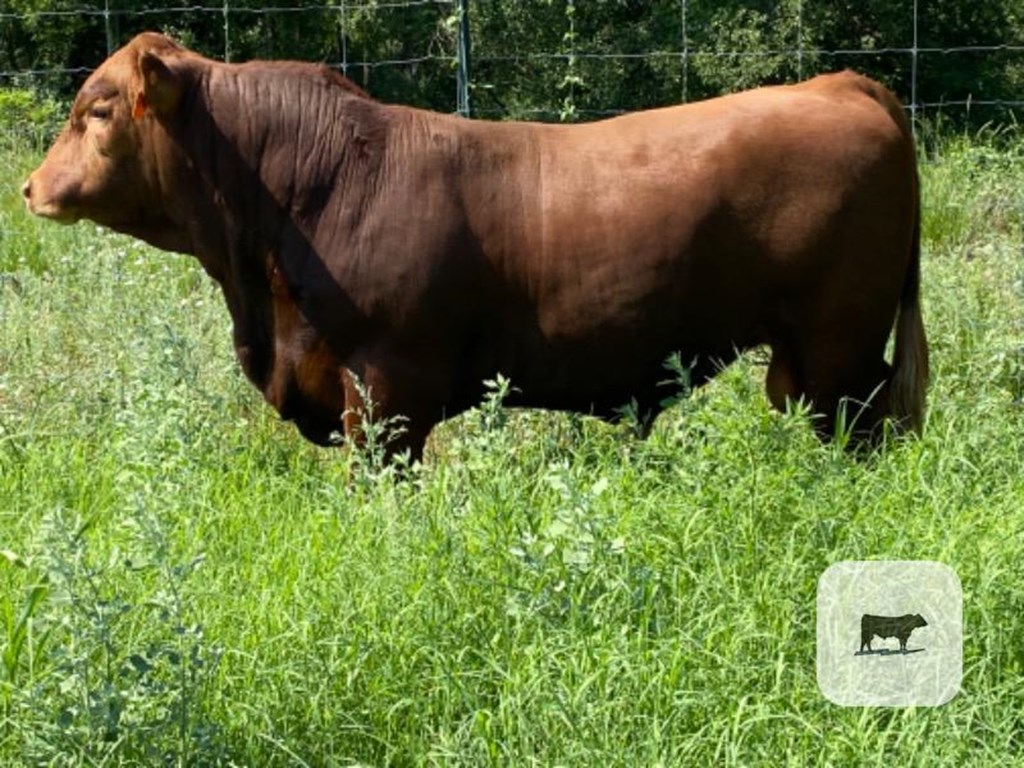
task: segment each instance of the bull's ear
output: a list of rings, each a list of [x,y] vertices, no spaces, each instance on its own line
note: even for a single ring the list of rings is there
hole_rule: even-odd
[[[180,76],[154,51],[146,51],[141,54],[139,60],[139,68],[143,86],[136,97],[133,107],[133,115],[136,119],[141,118],[148,110],[158,117],[169,117],[174,113],[180,101],[184,85]]]

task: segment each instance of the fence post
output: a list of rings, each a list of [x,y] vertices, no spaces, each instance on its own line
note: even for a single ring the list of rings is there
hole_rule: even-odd
[[[687,0],[681,0],[681,20],[682,54],[682,88],[681,101],[685,104],[688,99],[688,60],[689,56],[687,26]]]
[[[114,52],[116,45],[110,6],[110,0],[105,0],[104,5],[104,19],[107,54],[108,58]]]
[[[222,8],[223,20],[224,46],[224,61],[230,63],[231,59],[230,38],[230,26],[229,15],[230,9],[229,0],[224,0]]]
[[[798,82],[803,80],[803,16],[802,12],[803,8],[803,0],[797,0],[797,78]]]
[[[917,84],[918,54],[919,41],[918,34],[918,0],[914,0],[913,7],[913,38],[911,68],[911,102],[910,107],[912,132],[915,139],[917,138],[917,113],[918,107]]]
[[[465,117],[472,117],[472,105],[470,83],[470,54],[471,50],[469,4],[469,0],[459,0],[458,6],[459,18],[459,25],[457,49],[457,113]]]
[[[342,60],[341,64],[342,70],[342,74],[347,77],[348,75],[347,37],[347,21],[345,0],[341,0],[339,7],[341,27],[341,52]]]

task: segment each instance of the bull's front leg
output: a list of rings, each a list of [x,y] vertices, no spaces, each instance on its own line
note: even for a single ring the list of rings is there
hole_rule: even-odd
[[[369,438],[368,421],[374,425],[373,439],[377,441],[388,461],[407,450],[411,461],[421,460],[428,435],[438,420],[422,397],[417,396],[417,382],[415,378],[407,378],[377,365],[365,364],[358,367],[358,372],[345,368],[342,373],[346,407],[343,419],[343,426],[346,438],[360,450],[365,449]]]

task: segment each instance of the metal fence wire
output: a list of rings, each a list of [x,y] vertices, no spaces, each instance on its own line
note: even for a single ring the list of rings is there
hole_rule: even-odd
[[[999,21],[996,0],[958,4],[974,11],[974,21],[951,11],[957,0],[865,0],[861,4],[799,0],[744,2],[733,0],[364,0],[269,5],[252,0],[165,5],[127,0],[44,0],[36,2],[8,0],[0,4],[0,84],[69,96],[94,66],[133,35],[147,28],[165,31],[196,50],[230,61],[258,58],[298,58],[328,62],[381,99],[487,117],[578,120],[671,103],[685,102],[764,83],[797,81],[819,72],[849,67],[878,78],[895,90],[913,116],[943,114],[955,121],[1012,120],[1014,111],[1024,107],[1024,13],[1016,30]]]

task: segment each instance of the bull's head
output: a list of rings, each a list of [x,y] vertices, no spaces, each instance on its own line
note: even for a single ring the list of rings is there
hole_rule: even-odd
[[[165,62],[189,54],[165,36],[144,33],[109,58],[88,78],[74,101],[69,120],[42,163],[23,185],[22,193],[30,212],[67,224],[85,218],[141,238],[161,248],[194,253],[186,232],[169,219],[167,193],[169,171],[177,167],[173,144],[154,141],[154,134],[161,131],[155,121],[141,119],[151,112],[171,113],[180,98],[184,81],[182,76],[172,76]]]

